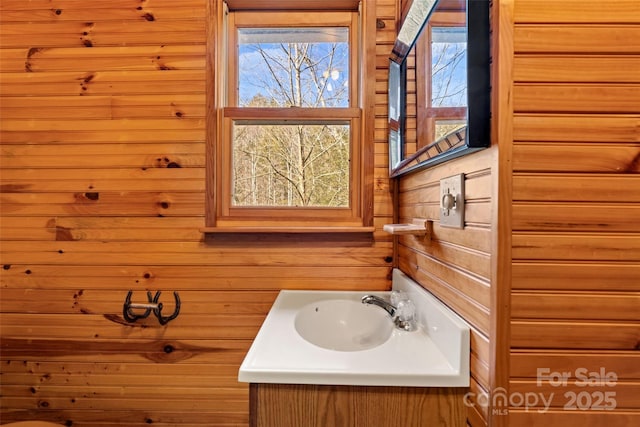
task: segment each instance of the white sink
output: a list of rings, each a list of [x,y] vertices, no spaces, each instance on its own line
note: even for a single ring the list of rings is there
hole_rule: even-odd
[[[296,384],[449,387],[465,387],[469,385],[469,326],[452,311],[397,268],[393,275],[393,289],[406,292],[415,304],[418,328],[410,332],[397,329],[386,311],[379,307],[362,304],[360,299],[368,293],[388,299],[391,292],[299,291],[282,290],[279,294],[246,356],[240,368],[238,378],[240,382]]]
[[[302,307],[296,315],[294,323],[296,332],[307,341],[322,348],[340,351],[361,351],[381,345],[389,339],[394,328],[391,318],[386,311],[378,307],[347,299],[331,299],[317,301]]]

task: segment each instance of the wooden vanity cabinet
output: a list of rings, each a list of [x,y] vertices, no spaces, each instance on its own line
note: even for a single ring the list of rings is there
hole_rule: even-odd
[[[257,427],[392,427],[462,427],[466,426],[467,408],[464,404],[464,396],[469,388],[461,387],[430,388],[410,387],[306,385],[251,383],[250,388],[250,427]]]

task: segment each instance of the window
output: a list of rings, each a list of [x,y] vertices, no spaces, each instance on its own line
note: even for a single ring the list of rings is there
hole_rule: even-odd
[[[282,11],[230,10],[222,9],[217,34],[218,46],[215,97],[215,132],[209,132],[209,155],[214,157],[211,186],[214,200],[208,204],[207,225],[217,231],[250,229],[311,228],[323,227],[360,230],[371,223],[367,194],[363,188],[368,163],[363,135],[370,132],[371,122],[362,118],[364,97],[362,81],[360,14],[356,11]]]

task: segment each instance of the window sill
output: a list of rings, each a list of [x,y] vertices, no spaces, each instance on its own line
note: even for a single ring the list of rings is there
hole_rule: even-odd
[[[303,234],[322,233],[373,233],[376,227],[370,226],[239,226],[237,227],[209,227],[201,228],[200,231],[205,234],[231,234],[235,233],[242,234],[249,234],[253,233],[257,234],[274,233],[299,233]]]

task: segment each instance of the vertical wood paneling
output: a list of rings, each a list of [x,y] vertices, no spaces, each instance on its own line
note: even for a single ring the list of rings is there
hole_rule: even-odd
[[[637,195],[640,149],[640,106],[636,92],[640,79],[636,62],[640,53],[636,35],[640,27],[640,3],[631,1],[617,0],[604,4],[598,1],[573,1],[544,5],[533,0],[515,0],[514,57],[513,226],[513,279],[511,329],[511,393],[541,393],[550,403],[548,408],[539,403],[528,408],[512,403],[509,412],[511,425],[567,426],[637,425],[640,419],[637,395],[640,325],[637,307],[640,294],[640,252],[636,210],[640,207]],[[615,375],[614,384],[585,387],[581,375],[592,373],[602,380],[602,372]],[[559,386],[540,376],[539,371],[567,374],[566,383]],[[610,398],[605,402],[597,403],[597,397],[606,393]],[[571,397],[576,395],[582,400],[572,402]]]
[[[513,226],[511,208],[513,197],[512,161],[513,121],[514,105],[513,101],[514,39],[513,41],[514,0],[503,0],[493,4],[493,44],[492,49],[494,65],[492,79],[493,96],[492,109],[492,144],[499,147],[493,163],[494,179],[492,184],[493,206],[495,213],[492,218],[493,233],[492,242],[494,248],[492,270],[493,275],[492,288],[491,346],[490,385],[488,402],[490,425],[500,427],[511,425],[509,416],[494,397],[502,390],[509,391],[509,379],[510,362],[509,355],[511,327],[508,321],[510,314],[510,301],[512,270],[511,260],[512,254],[512,240],[510,232]]]
[[[213,91],[206,64],[215,45],[206,21],[212,2],[201,0],[95,0],[26,1],[3,0],[0,5],[0,236],[1,422],[39,418],[73,426],[239,426],[248,424],[248,385],[236,381],[238,367],[279,289],[327,289],[380,290],[388,288],[393,255],[391,238],[380,230],[394,216],[387,172],[386,120],[386,58],[395,37],[395,0],[377,0],[376,95],[376,128],[367,142],[375,158],[373,239],[357,241],[332,238],[318,241],[285,236],[275,241],[260,239],[204,239],[200,229],[204,226],[206,165],[206,97]],[[173,310],[172,291],[179,291],[183,303],[180,316],[162,328],[153,317],[132,325],[122,319],[122,304],[129,289],[134,290],[134,301],[146,301],[145,291],[162,290],[167,312]]]

